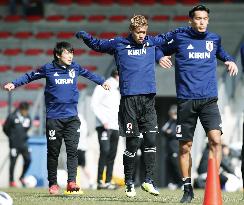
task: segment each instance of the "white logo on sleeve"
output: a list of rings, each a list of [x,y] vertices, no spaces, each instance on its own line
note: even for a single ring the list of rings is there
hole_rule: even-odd
[[[193,44],[189,44],[187,48],[189,50],[191,50],[195,48],[191,45]]]
[[[127,45],[126,48],[131,48],[131,46],[129,45]]]
[[[176,137],[180,137],[178,138],[182,137],[181,129],[181,125],[177,125],[176,128]]]
[[[40,73],[41,72],[38,72],[34,73],[34,75],[39,75]]]
[[[56,77],[58,77],[59,75],[56,71],[54,75]]]
[[[172,38],[168,43],[168,45],[174,42],[174,40]]]

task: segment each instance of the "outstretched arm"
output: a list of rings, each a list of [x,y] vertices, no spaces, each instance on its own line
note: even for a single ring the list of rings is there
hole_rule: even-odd
[[[77,32],[76,35],[75,35],[77,39],[83,39],[84,43],[90,48],[98,52],[102,52],[112,54],[114,53],[115,40],[113,39],[97,39],[93,37],[88,33],[84,31],[81,31]]]
[[[7,83],[4,87],[4,89],[8,90],[9,91],[13,90],[17,87],[22,85],[27,84],[35,80],[37,80],[45,77],[45,72],[43,68],[44,67],[41,67],[39,68],[34,71],[27,73],[26,73],[12,82],[11,83]]]

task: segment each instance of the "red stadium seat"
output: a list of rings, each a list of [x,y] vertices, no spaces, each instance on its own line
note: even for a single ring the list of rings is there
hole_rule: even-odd
[[[11,68],[9,65],[8,65],[0,65],[0,72],[6,72],[12,69]]]
[[[69,16],[66,20],[70,22],[79,22],[84,20],[85,18],[85,16],[81,15],[71,15],[73,16]]]
[[[18,32],[14,34],[14,37],[20,39],[27,39],[31,37],[32,37],[32,33],[28,31],[21,31],[23,32]]]
[[[73,38],[74,37],[74,33],[72,32],[60,32],[58,33],[57,33],[56,37],[60,39],[64,39]]]
[[[76,0],[76,3],[82,5],[90,5],[94,3],[94,0]]]
[[[63,20],[64,20],[64,16],[60,15],[51,15],[46,17],[46,21],[53,22],[57,22]]]
[[[152,5],[156,3],[156,0],[137,0],[138,5],[139,4],[146,5]]]
[[[148,35],[153,36],[155,36],[159,34],[158,32],[149,32]]]
[[[17,101],[19,100],[13,102],[13,106],[16,108],[18,108],[20,104],[22,101]],[[33,102],[30,100],[26,100],[28,101],[24,101],[27,102],[30,106],[33,105]]]
[[[49,38],[53,37],[54,34],[51,32],[40,32],[36,34],[35,37],[37,39],[51,39]]]
[[[99,34],[98,37],[98,38],[105,39],[109,39],[114,38],[117,34],[114,32],[103,32]]]
[[[178,15],[180,16],[175,16],[173,17],[173,21],[183,22],[184,21],[188,21],[189,19],[189,17],[184,15]]]
[[[186,4],[191,5],[200,3],[200,1],[198,0],[180,0],[179,2],[183,4]]]
[[[19,15],[11,15],[4,17],[4,19],[5,22],[14,23],[18,22],[23,19],[22,18],[20,15]]]
[[[11,37],[12,35],[10,32],[6,31],[0,31],[0,39],[5,39]]]
[[[77,85],[78,90],[82,90],[86,88],[87,86],[87,84],[78,82]]]
[[[89,31],[91,32],[87,32],[94,37],[97,36],[97,33],[92,31]]]
[[[4,100],[0,100],[0,108],[3,108],[8,106],[8,102]]]
[[[128,19],[128,17],[124,15],[113,15],[115,16],[111,16],[107,19],[109,19],[109,21],[114,22],[120,22],[124,21]]]
[[[134,4],[136,2],[133,0],[117,0],[117,3],[121,5],[128,6],[130,6]]]
[[[54,56],[53,55],[53,49],[49,49],[46,51],[46,55]]]
[[[39,82],[33,82],[31,83],[30,83],[24,86],[24,89],[29,90],[37,90],[43,88],[43,84]]]
[[[56,3],[60,5],[71,5],[72,4],[72,0],[55,0],[55,4]]]
[[[92,15],[88,17],[88,21],[93,22],[101,22],[105,20],[107,18],[103,15]]]
[[[99,56],[103,55],[103,53],[97,52],[93,50],[91,50],[87,53],[91,56]]]
[[[3,52],[3,54],[9,56],[13,56],[18,55],[22,52],[20,48],[12,48],[10,49],[5,49]]]
[[[39,15],[29,15],[31,16],[26,16],[25,19],[26,21],[31,22],[37,22],[41,20],[42,20],[43,17]]]
[[[30,56],[34,56],[39,55],[43,53],[43,50],[41,49],[36,48],[33,48],[25,50],[24,54]]]
[[[157,21],[161,22],[164,21],[168,21],[169,20],[169,16],[165,15],[154,15],[156,16],[152,16],[151,19],[153,21]]]
[[[13,70],[15,72],[21,72],[25,73],[31,71],[32,70],[32,66],[28,65],[18,65],[14,67]]]
[[[81,49],[75,49],[74,52],[75,55],[82,55],[86,53],[86,50],[84,49],[79,48]]]
[[[93,65],[87,65],[83,66],[83,67],[90,71],[92,71],[92,72],[97,70],[97,67]]]
[[[125,38],[128,37],[129,33],[128,32],[124,32],[117,35],[123,37]]]
[[[107,6],[108,5],[112,5],[114,2],[114,0],[98,0],[95,2],[101,5]]]
[[[158,0],[158,3],[165,5],[175,5],[177,2],[177,0]]]

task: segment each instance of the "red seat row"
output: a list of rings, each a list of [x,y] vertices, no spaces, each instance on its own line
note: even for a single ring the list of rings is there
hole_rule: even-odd
[[[3,108],[8,106],[8,102],[4,100],[0,100],[0,108]],[[17,108],[21,102],[22,101],[17,101],[19,100],[15,101],[12,103],[13,106]],[[33,105],[33,102],[30,100],[27,101],[29,105]]]
[[[6,22],[11,23],[16,23],[22,20],[25,20],[29,22],[35,22],[39,21],[43,19],[48,22],[57,22],[62,21],[64,20],[72,23],[73,22],[78,22],[82,21],[86,19],[87,21],[95,23],[96,22],[102,22],[106,20],[110,21],[111,22],[121,22],[125,21],[129,19],[129,17],[125,15],[116,15],[108,16],[108,17],[104,15],[93,15],[86,17],[82,15],[72,15],[66,18],[64,16],[60,15],[54,15],[48,16],[45,18],[40,17],[42,16],[34,16],[24,17],[16,15],[9,15],[11,16],[6,16],[2,19]],[[171,17],[166,15],[157,15],[149,17],[152,21],[167,21],[171,19]],[[174,18],[176,17],[172,17],[173,20],[177,21],[178,20]]]
[[[0,65],[0,73],[11,71],[13,72],[22,73],[31,72],[29,71],[33,70],[33,67],[29,65],[18,65],[14,67],[12,67],[8,65]],[[97,70],[97,67],[94,65],[83,65],[85,66],[81,66],[87,69],[88,70],[93,72]]]
[[[26,55],[27,56],[36,56],[44,54],[44,55],[48,55],[52,56],[53,54],[53,49],[44,50],[39,48],[32,48],[24,50],[24,51],[19,48],[8,48],[2,51],[2,53],[3,55],[8,56],[16,56],[22,54]],[[84,49],[79,48],[81,49],[75,49],[74,54],[78,56],[81,55],[86,54],[90,56],[100,56],[105,54],[101,53],[91,50],[88,51]]]
[[[6,39],[12,37],[19,39],[28,39],[32,37],[36,38],[37,39],[49,39],[53,37],[61,39],[65,39],[74,38],[75,33],[73,32],[67,32],[61,31],[55,34],[52,32],[39,32],[35,34],[34,34],[31,32],[27,31],[23,31],[14,33],[14,34],[8,31],[0,31],[0,39]],[[90,34],[99,38],[112,38],[118,35],[114,32],[101,32],[100,34],[92,33]]]
[[[58,0],[54,1],[58,4],[63,5],[69,5],[73,3],[75,3],[83,5],[89,5],[94,3],[107,6],[111,5],[115,3],[122,5],[132,5],[136,3],[138,4],[147,5],[151,5],[157,3],[167,5],[173,5],[177,3],[188,4],[196,4],[200,2],[199,0]]]

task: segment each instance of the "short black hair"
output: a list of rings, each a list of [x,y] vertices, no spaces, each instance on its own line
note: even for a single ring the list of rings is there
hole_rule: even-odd
[[[206,11],[209,15],[210,11],[207,7],[206,7],[203,5],[198,5],[194,7],[189,11],[189,17],[192,18],[194,17],[194,12],[197,11]]]
[[[118,70],[117,69],[113,69],[111,72],[111,77],[115,77],[114,78],[119,75]]]
[[[70,43],[63,41],[61,42],[57,42],[55,48],[53,50],[53,55],[55,60],[59,60],[58,59],[56,55],[59,55],[60,56],[65,49],[70,52],[72,53],[74,52],[74,48],[73,47]]]
[[[22,103],[21,101],[18,107],[19,110],[29,110],[29,103],[24,101]]]

